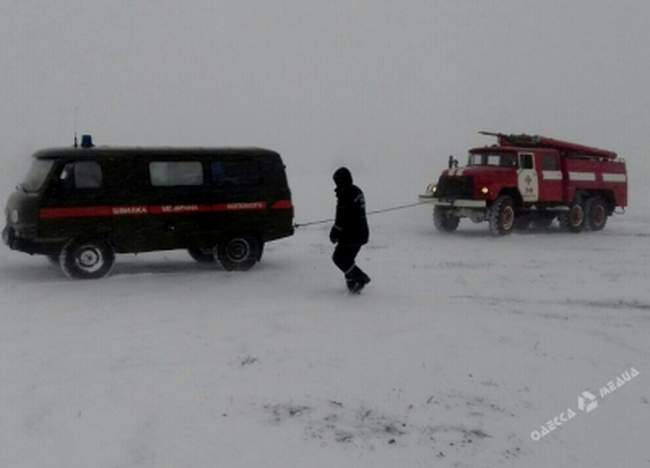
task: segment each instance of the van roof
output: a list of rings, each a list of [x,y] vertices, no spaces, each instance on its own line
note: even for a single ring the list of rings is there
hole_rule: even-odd
[[[199,157],[222,156],[235,158],[255,156],[260,157],[279,157],[278,153],[269,149],[254,147],[223,147],[219,148],[201,147],[118,147],[102,146],[90,148],[49,148],[38,151],[32,155],[37,159],[100,159],[104,157],[117,157],[134,158],[139,156],[156,157],[190,156]]]

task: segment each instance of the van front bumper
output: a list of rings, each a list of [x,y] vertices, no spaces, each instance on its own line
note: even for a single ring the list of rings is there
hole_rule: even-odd
[[[11,226],[7,226],[3,229],[2,236],[3,241],[10,249],[23,252],[30,254],[44,254],[44,255],[59,254],[62,242],[58,240],[47,240],[30,237],[23,237],[22,233]]]
[[[13,236],[14,236],[13,231],[8,226],[3,229],[2,236],[3,243],[11,248],[12,248]]]
[[[419,200],[424,203],[432,204],[436,206],[441,206],[453,208],[471,208],[482,209],[486,208],[487,204],[485,200],[456,199],[439,199],[432,195],[428,194],[419,195]]]

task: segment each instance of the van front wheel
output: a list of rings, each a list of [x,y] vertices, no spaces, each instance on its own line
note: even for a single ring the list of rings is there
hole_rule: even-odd
[[[236,236],[228,239],[218,244],[217,251],[218,259],[226,270],[231,271],[235,270],[242,271],[248,270],[261,258],[261,243],[255,236]]]
[[[97,279],[106,276],[112,268],[115,258],[114,250],[108,243],[102,240],[74,240],[74,239],[65,244],[60,254],[59,261],[61,269],[68,277],[78,279]]]

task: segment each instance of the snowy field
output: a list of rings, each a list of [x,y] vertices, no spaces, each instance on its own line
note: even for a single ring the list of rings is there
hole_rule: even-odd
[[[261,146],[280,151],[286,164],[299,222],[330,217],[335,209],[331,172],[347,164],[366,193],[369,210],[414,202],[454,154],[462,162],[469,147],[493,144],[476,130],[539,134],[617,151],[628,162],[630,210],[612,219],[603,233],[532,232],[494,239],[485,226],[462,221],[459,233],[447,236],[434,232],[430,208],[418,207],[371,218],[371,241],[358,258],[373,280],[361,296],[348,296],[340,274],[330,262],[329,225],[310,227],[267,247],[263,262],[244,274],[196,265],[184,251],[120,257],[110,278],[88,282],[70,281],[44,259],[13,252],[0,244],[0,468],[289,468],[502,467],[637,468],[650,466],[650,137],[650,3],[637,0],[501,1],[281,0],[149,0],[68,0],[59,2],[4,0],[0,2],[0,129],[0,205],[25,174],[29,154],[40,148],[73,144],[73,131],[92,134],[98,146]]]
[[[248,273],[231,273],[195,264],[183,251],[120,257],[110,278],[83,283],[69,280],[42,258],[0,250],[0,467],[334,467],[448,466],[453,467],[525,466],[638,467],[650,465],[648,445],[650,326],[649,260],[650,215],[630,213],[613,218],[603,233],[570,234],[533,232],[496,239],[489,236],[486,226],[463,222],[457,235],[440,235],[433,230],[429,208],[421,207],[371,218],[372,240],[358,259],[374,280],[361,296],[349,296],[331,262],[326,226],[306,228],[291,238],[268,245],[263,262]],[[597,390],[632,366],[641,374],[600,401],[597,409],[587,414],[577,410],[577,397],[583,390]],[[579,414],[537,442],[530,433],[569,407]]]

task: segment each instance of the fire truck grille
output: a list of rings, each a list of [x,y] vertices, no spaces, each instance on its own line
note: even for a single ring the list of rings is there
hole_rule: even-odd
[[[436,187],[436,196],[439,198],[472,198],[473,194],[473,182],[471,177],[467,176],[444,176],[443,174],[440,178]]]

